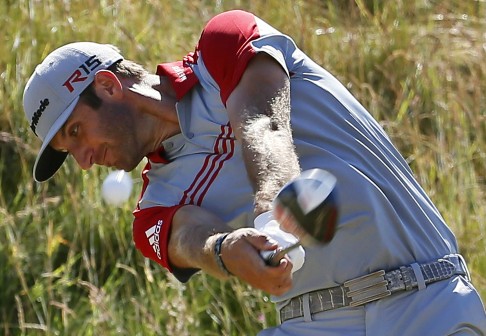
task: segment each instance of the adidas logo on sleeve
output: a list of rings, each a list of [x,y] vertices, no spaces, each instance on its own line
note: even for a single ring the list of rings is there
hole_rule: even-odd
[[[154,251],[159,259],[162,259],[161,255],[160,246],[160,233],[163,222],[163,220],[158,220],[157,224],[156,224],[144,232],[150,244],[154,250]]]

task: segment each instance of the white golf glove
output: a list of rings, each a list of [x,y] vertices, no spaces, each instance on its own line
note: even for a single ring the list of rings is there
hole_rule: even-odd
[[[265,233],[278,242],[278,243],[281,248],[285,248],[297,242],[298,240],[295,236],[280,229],[278,222],[274,219],[271,211],[268,211],[257,216],[254,221],[254,227],[261,232]],[[287,254],[292,262],[293,266],[292,273],[300,269],[305,261],[305,250],[300,246],[292,250]],[[271,251],[261,251],[260,254],[264,259],[273,252]]]

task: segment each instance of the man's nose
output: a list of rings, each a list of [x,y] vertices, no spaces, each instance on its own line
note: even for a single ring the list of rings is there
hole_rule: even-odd
[[[88,147],[84,146],[76,146],[75,148],[71,148],[70,152],[73,156],[80,167],[84,170],[86,170],[92,167],[93,163],[92,162],[92,152]]]

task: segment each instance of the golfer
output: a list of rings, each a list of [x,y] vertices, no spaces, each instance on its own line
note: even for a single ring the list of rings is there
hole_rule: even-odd
[[[160,64],[154,73],[123,57],[115,47],[91,42],[78,42],[56,48],[36,69],[25,87],[24,104],[26,116],[32,130],[43,142],[34,167],[34,177],[39,183],[52,177],[68,155],[72,155],[82,169],[89,169],[95,164],[131,171],[146,158],[141,195],[134,212],[133,237],[137,248],[147,257],[160,264],[184,283],[196,272],[203,271],[223,279],[234,276],[272,295],[282,324],[262,331],[261,335],[481,335],[486,332],[486,318],[483,304],[469,277],[466,262],[460,254],[455,237],[383,129],[339,81],[302,52],[293,40],[250,13],[232,10],[216,16],[206,24],[196,48],[181,61]],[[301,268],[292,273],[292,259],[284,256],[276,266],[268,266],[259,253],[278,248],[277,240],[253,227],[254,218],[271,222],[272,201],[280,189],[303,171],[319,167],[335,175],[340,215],[334,237],[327,245],[304,248],[305,260]]]

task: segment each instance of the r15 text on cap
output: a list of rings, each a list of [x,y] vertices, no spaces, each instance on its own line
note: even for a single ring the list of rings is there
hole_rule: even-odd
[[[73,92],[74,90],[73,84],[77,82],[82,82],[89,78],[85,75],[88,75],[97,68],[101,65],[101,61],[94,55],[89,57],[85,62],[78,67],[63,84],[69,91],[69,92]],[[80,71],[83,70],[84,74]]]

